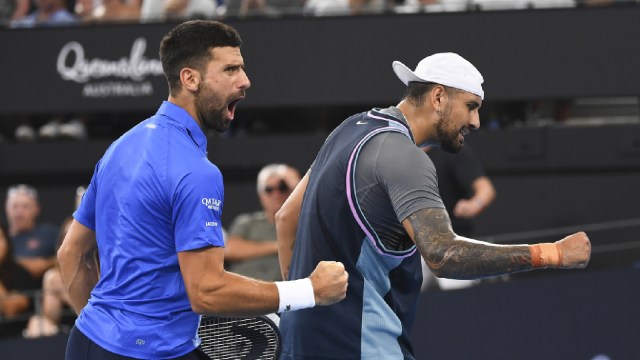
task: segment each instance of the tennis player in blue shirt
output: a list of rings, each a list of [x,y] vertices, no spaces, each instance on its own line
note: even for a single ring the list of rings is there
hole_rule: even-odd
[[[177,26],[162,39],[160,56],[170,89],[169,99],[162,104],[155,115],[134,127],[111,145],[97,165],[90,183],[58,254],[64,282],[69,292],[73,308],[79,315],[68,341],[66,360],[139,358],[146,359],[197,359],[203,356],[197,349],[199,314],[250,316],[332,304],[345,298],[348,274],[339,262],[321,262],[311,275],[303,280],[280,282],[264,282],[226,272],[223,267],[224,256],[221,217],[224,193],[221,172],[207,158],[207,130],[225,131],[233,119],[237,104],[244,98],[250,82],[244,70],[240,35],[231,27],[215,21],[190,21]],[[99,266],[95,254],[99,252]]]

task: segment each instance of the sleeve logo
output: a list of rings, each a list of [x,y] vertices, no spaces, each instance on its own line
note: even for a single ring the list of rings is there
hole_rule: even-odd
[[[223,200],[219,200],[214,198],[202,198],[201,203],[209,209],[216,211],[219,211]]]

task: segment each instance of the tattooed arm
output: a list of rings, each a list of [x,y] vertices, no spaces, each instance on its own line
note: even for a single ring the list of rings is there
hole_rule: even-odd
[[[403,221],[403,225],[414,242],[430,269],[436,276],[455,279],[471,279],[532,270],[536,268],[554,267],[559,268],[585,268],[589,260],[591,250],[589,241],[585,233],[581,232],[569,236],[553,244],[527,245],[498,245],[465,238],[457,235],[453,232],[448,214],[445,209],[435,208],[427,208],[415,212]]]

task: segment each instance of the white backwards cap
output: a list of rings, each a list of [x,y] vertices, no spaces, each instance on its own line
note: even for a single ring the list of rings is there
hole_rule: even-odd
[[[401,81],[407,85],[411,82],[427,82],[439,84],[466,91],[477,95],[484,99],[484,92],[481,85],[484,80],[479,71],[468,61],[456,53],[447,52],[449,53],[438,53],[428,56],[419,62],[414,72],[402,63],[398,61],[394,61],[392,65],[394,71]]]

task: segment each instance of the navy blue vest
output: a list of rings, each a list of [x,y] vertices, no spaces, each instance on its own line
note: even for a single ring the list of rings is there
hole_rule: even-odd
[[[407,135],[407,141],[414,142],[409,127],[402,121],[376,109],[349,117],[329,136],[316,157],[304,198],[289,276],[293,279],[307,278],[321,260],[341,261],[350,275],[346,300],[327,307],[323,306],[282,314],[281,325],[284,341],[282,359],[414,359],[409,336],[422,280],[420,256],[407,234],[403,245],[396,249],[387,247],[364,216],[355,197],[354,175],[358,154],[367,140],[382,132],[395,131]],[[390,204],[380,204],[389,208],[381,211],[394,211]]]

